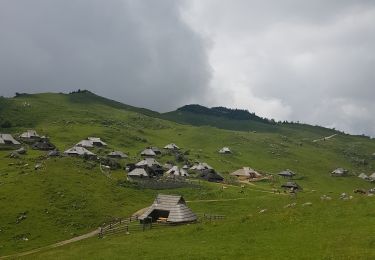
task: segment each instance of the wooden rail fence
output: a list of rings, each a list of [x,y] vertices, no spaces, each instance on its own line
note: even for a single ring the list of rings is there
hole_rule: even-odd
[[[137,216],[131,216],[133,217],[118,219],[107,225],[100,228],[100,231],[98,235],[100,239],[106,236],[117,234],[127,234],[149,230],[154,229],[158,229],[177,226],[182,224],[180,223],[156,222],[152,222],[152,219],[140,222]],[[198,215],[198,221],[212,221],[225,219],[225,215],[220,215],[208,214],[204,213]]]

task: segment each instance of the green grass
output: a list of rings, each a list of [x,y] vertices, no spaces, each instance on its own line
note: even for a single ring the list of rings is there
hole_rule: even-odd
[[[257,132],[225,130],[210,126],[196,126],[182,125],[161,119],[159,114],[146,110],[134,108],[87,93],[79,93],[71,95],[47,93],[0,100],[0,118],[11,120],[13,127],[0,130],[16,135],[29,128],[35,128],[40,134],[47,135],[60,150],[65,150],[87,136],[99,136],[110,145],[105,149],[94,149],[96,153],[103,155],[112,150],[122,150],[130,155],[122,164],[139,160],[139,153],[145,146],[154,145],[161,147],[172,141],[189,152],[189,159],[207,162],[227,178],[229,173],[243,166],[249,166],[263,172],[274,174],[287,168],[297,172],[297,181],[304,189],[294,201],[298,204],[293,208],[283,208],[293,201],[289,196],[260,192],[277,188],[285,181],[277,177],[271,182],[263,182],[247,187],[243,194],[237,186],[222,190],[221,185],[202,182],[202,189],[184,188],[172,190],[142,190],[129,185],[119,185],[126,179],[123,170],[111,171],[111,179],[102,174],[97,163],[91,166],[80,158],[67,158],[45,159],[44,152],[29,150],[27,155],[17,159],[6,158],[9,151],[0,150],[0,255],[6,255],[44,246],[88,232],[116,217],[125,217],[150,204],[158,193],[180,194],[190,201],[189,206],[198,213],[213,213],[226,215],[227,219],[213,223],[201,223],[162,230],[156,230],[100,239],[95,238],[29,256],[31,258],[50,259],[167,258],[231,259],[235,258],[274,259],[371,259],[375,258],[374,241],[374,198],[352,194],[355,188],[370,189],[373,185],[356,177],[361,171],[369,174],[375,171],[375,141],[367,138],[340,134],[328,141],[313,143],[313,139],[331,134],[332,130],[303,125],[279,126],[274,129],[258,128]],[[354,175],[343,178],[330,177],[329,172],[337,167],[345,167]],[[228,145],[233,151],[233,155],[219,155],[217,150]],[[337,199],[343,191],[355,196],[353,200],[345,201]],[[199,200],[245,198],[241,200],[214,202],[193,202]],[[17,219],[22,212],[27,212],[27,218],[17,224]],[[322,194],[331,196],[333,201],[320,201]],[[163,163],[174,158],[169,155],[157,159]],[[44,168],[35,172],[34,165],[40,161]],[[304,202],[312,202],[312,206],[301,207]],[[263,215],[258,212],[262,209],[268,209]]]

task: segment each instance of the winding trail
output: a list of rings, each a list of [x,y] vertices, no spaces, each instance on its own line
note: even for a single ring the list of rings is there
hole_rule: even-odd
[[[63,246],[67,244],[68,244],[82,240],[93,237],[99,234],[100,230],[99,228],[91,232],[66,240],[50,245],[38,248],[32,250],[19,253],[11,255],[5,256],[0,256],[0,259],[16,258],[32,254],[46,250],[55,248]]]

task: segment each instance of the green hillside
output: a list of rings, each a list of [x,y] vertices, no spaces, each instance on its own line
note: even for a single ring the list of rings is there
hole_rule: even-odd
[[[324,128],[295,124],[280,125],[251,120],[234,120],[213,115],[198,115],[184,110],[161,115],[152,111],[128,106],[84,91],[80,93],[20,95],[14,98],[0,98],[1,133],[10,133],[17,136],[27,129],[34,129],[49,138],[62,152],[88,136],[100,137],[108,144],[108,148],[96,148],[91,151],[103,156],[113,150],[121,150],[129,155],[128,159],[121,161],[121,165],[139,161],[139,152],[149,145],[161,147],[172,142],[180,146],[191,161],[207,162],[223,175],[229,184],[219,184],[200,181],[198,186],[162,190],[144,189],[127,181],[124,169],[112,170],[109,175],[102,173],[97,162],[68,157],[46,158],[45,152],[28,149],[28,153],[17,158],[8,158],[9,150],[0,150],[0,256],[17,253],[44,246],[89,232],[116,217],[125,217],[151,204],[157,193],[182,194],[196,213],[222,214],[227,217],[223,220],[107,237],[100,239],[96,237],[54,249],[45,250],[25,257],[35,259],[107,259],[112,258],[181,259],[249,259],[371,259],[375,257],[375,240],[373,223],[375,216],[374,197],[352,193],[354,189],[371,189],[374,185],[357,177],[359,173],[375,173],[375,141],[369,138],[347,135]],[[274,175],[273,181],[248,184],[243,188],[229,177],[229,173],[243,166],[249,166],[261,172]],[[294,199],[285,193],[273,193],[271,189],[278,189],[285,180],[274,174],[289,168],[298,174],[294,180],[304,188]],[[339,166],[349,170],[350,177],[331,177],[329,173]],[[230,155],[220,155],[217,150],[228,145],[234,152]],[[178,164],[175,157],[168,155],[156,159],[162,163],[173,161]],[[349,200],[340,200],[339,195],[344,192],[354,197]],[[338,134],[327,141],[312,141],[333,134]],[[333,199],[329,201],[319,199],[325,194]],[[40,163],[42,168],[35,171],[34,166]]]
[[[207,108],[199,105],[186,105],[174,111],[161,114],[162,118],[183,124],[199,126],[210,126],[228,130],[245,131],[254,131],[269,132],[285,134],[298,134],[301,132],[309,132],[321,135],[331,135],[339,132],[322,127],[290,122],[276,122],[271,119],[262,118],[245,110],[231,109],[220,107]]]

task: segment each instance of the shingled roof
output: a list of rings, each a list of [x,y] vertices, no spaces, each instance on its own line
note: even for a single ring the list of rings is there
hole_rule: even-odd
[[[230,175],[239,177],[244,178],[254,178],[261,177],[262,175],[253,169],[249,167],[244,167],[240,169],[239,169],[234,172],[230,173]]]
[[[35,130],[27,130],[27,131],[21,134],[20,137],[20,138],[25,139],[29,139],[40,138],[40,137]]]
[[[148,177],[149,175],[145,169],[141,168],[136,168],[134,169],[130,172],[128,173],[128,177]]]
[[[7,145],[5,144],[20,145],[20,143],[14,139],[12,135],[10,134],[1,134],[0,132],[0,144]]]
[[[178,166],[174,166],[168,170],[165,174],[167,176],[177,176],[188,177],[189,175],[185,169],[181,168],[178,167]]]
[[[95,154],[89,151],[83,147],[77,146],[75,146],[65,151],[64,154],[70,155],[74,155],[83,156],[83,155],[94,156]]]
[[[156,156],[156,153],[150,148],[148,148],[146,149],[141,152],[141,156],[145,156],[152,157]]]
[[[160,166],[161,168],[161,164],[153,158],[145,158],[145,159],[135,164],[135,166],[140,167],[148,166],[149,167],[156,166]]]
[[[121,151],[113,151],[109,153],[108,156],[108,157],[115,158],[127,158],[128,156],[124,153]]]
[[[176,144],[172,143],[169,144],[164,147],[164,149],[171,150],[179,150],[180,149]]]
[[[95,137],[88,137],[87,139],[81,140],[78,144],[77,142],[76,146],[79,146],[87,148],[91,148],[95,146],[106,146],[108,145],[99,138]]]
[[[197,217],[191,209],[187,207],[186,203],[183,197],[178,195],[167,195],[159,194],[152,204],[138,219],[143,220],[150,217],[153,218],[153,221],[157,220],[153,212],[162,211],[169,213],[167,217],[167,222],[173,223],[177,223],[192,222],[197,220]]]
[[[218,153],[224,154],[228,154],[232,153],[230,149],[231,148],[225,147],[224,147],[218,151],[220,152]]]
[[[280,176],[285,177],[290,177],[290,178],[296,175],[294,172],[288,169],[283,171],[277,174]]]

